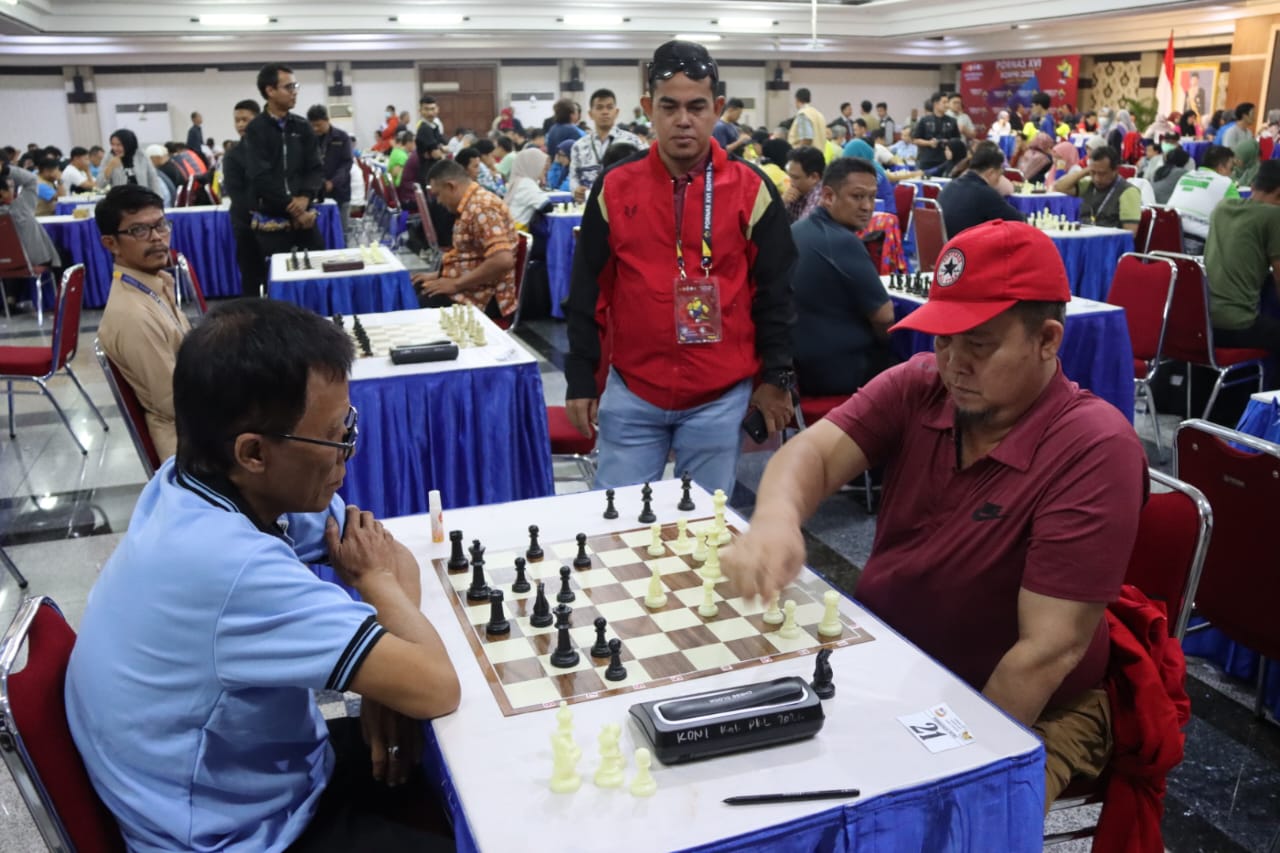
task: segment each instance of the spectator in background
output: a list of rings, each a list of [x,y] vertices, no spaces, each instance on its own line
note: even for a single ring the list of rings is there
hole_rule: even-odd
[[[883,133],[883,138],[890,144],[896,141],[897,131],[896,123],[894,119],[888,115],[887,102],[878,102],[876,105],[876,116],[879,122],[879,128]]]
[[[373,151],[385,153],[389,152],[394,144],[395,136],[399,128],[399,118],[395,107],[389,103],[384,112],[384,123],[378,127],[377,138],[371,147]]]
[[[828,124],[828,127],[843,127],[846,132],[846,136],[852,136],[852,103],[845,102],[840,105],[839,111],[839,115]]]
[[[505,183],[509,185],[510,174],[514,164],[514,157],[512,156],[517,149],[515,142],[509,137],[505,135],[499,135],[495,140],[497,147],[495,154],[497,158],[497,172]]]
[[[1235,113],[1235,121],[1229,128],[1225,128],[1221,134],[1223,139],[1222,145],[1235,151],[1244,140],[1255,138],[1256,106],[1252,103],[1246,102],[1237,106]]]
[[[1182,176],[1169,198],[1168,205],[1176,209],[1181,216],[1185,251],[1191,254],[1201,254],[1209,231],[1209,224],[1214,209],[1225,199],[1240,199],[1238,188],[1232,177],[1235,163],[1234,154],[1229,148],[1213,145],[1205,153],[1200,168]]]
[[[323,180],[321,199],[332,199],[339,207],[346,245],[353,245],[353,228],[350,216],[351,200],[351,171],[354,160],[353,143],[350,136],[343,130],[334,126],[325,105],[317,104],[309,108],[307,118],[315,138],[321,161]]]
[[[105,157],[105,150],[99,145],[90,146],[89,153],[90,173],[96,182],[99,175],[100,170]]]
[[[809,88],[801,88],[796,90],[795,98],[796,114],[787,134],[787,142],[792,146],[821,144],[826,139],[822,134],[827,122],[821,113],[811,105],[811,94]]]
[[[832,162],[843,155],[843,150],[849,141],[845,124],[832,124],[827,129],[827,138],[823,153],[827,163]]]
[[[1016,167],[1023,175],[1027,182],[1035,183],[1046,181],[1053,166],[1053,136],[1038,131],[1017,160]]]
[[[623,141],[639,148],[647,147],[645,141],[629,131],[616,126],[618,111],[615,94],[609,89],[598,89],[591,94],[589,101],[589,112],[593,125],[593,130],[575,141],[571,149],[569,177],[570,189],[578,203],[583,203],[591,187],[601,171],[603,155],[611,145]]]
[[[387,173],[394,186],[399,187],[401,183],[401,178],[406,164],[409,158],[411,149],[415,143],[415,138],[412,132],[406,129],[397,132],[393,141],[393,146],[388,156],[387,163]]]
[[[786,163],[792,148],[784,139],[768,138],[761,143],[760,148],[761,155],[757,165],[764,171],[781,195],[786,193],[790,185],[790,180],[785,170]]]
[[[36,175],[7,163],[0,163],[0,212],[11,215],[13,223],[28,259],[33,265],[55,267],[60,265],[59,256],[48,234],[36,218],[36,208],[38,199]],[[5,292],[12,309],[14,296],[11,292]]]
[[[61,172],[58,161],[55,157],[46,156],[38,161],[36,170],[37,182],[35,191],[38,199],[35,210],[37,216],[48,216],[56,213],[57,199],[66,194],[66,190],[61,184]]]
[[[205,158],[202,151],[204,143],[202,127],[203,122],[200,112],[191,112],[191,118],[192,125],[189,129],[186,136],[186,142],[187,148],[193,152],[195,156],[200,157],[207,167],[211,164],[209,160]]]
[[[713,136],[726,152],[742,154],[741,148],[750,142],[751,136],[739,123],[745,104],[740,98],[730,98],[726,103],[726,108],[720,119],[713,130]]]
[[[113,133],[109,139],[112,157],[101,169],[98,178],[98,187],[102,189],[127,184],[135,184],[146,187],[165,197],[165,188],[150,161],[139,152],[136,135],[130,130],[122,129]],[[170,193],[165,205],[173,201]]]
[[[861,159],[866,160],[872,164],[876,181],[876,196],[881,202],[883,211],[896,216],[897,212],[896,201],[892,183],[883,167],[876,161],[873,149],[865,140],[854,140],[845,146],[844,157]]]
[[[90,192],[96,188],[96,183],[91,174],[89,151],[83,147],[77,146],[71,149],[69,162],[62,172],[62,185],[68,193],[82,192]]]
[[[1008,203],[996,188],[1003,176],[1004,155],[996,143],[988,141],[976,146],[966,171],[943,188],[937,201],[942,210],[947,237],[953,238],[964,230],[989,221],[998,220],[1024,222],[1026,217]]]
[[[1151,183],[1156,204],[1167,205],[1169,200],[1181,178],[1191,170],[1191,157],[1182,147],[1176,147],[1164,155],[1160,166],[1151,173],[1148,179]]]
[[[822,196],[822,178],[826,163],[823,152],[811,146],[798,146],[787,153],[786,170],[791,184],[782,197],[790,223],[795,223],[807,218],[816,208]]]
[[[879,129],[881,125],[879,116],[874,113],[871,100],[863,100],[860,105],[861,111],[859,118],[862,120],[868,133]]]
[[[446,142],[440,125],[438,104],[431,95],[422,95],[419,106],[421,119],[415,132],[415,145],[418,157],[427,162],[444,159],[445,155]]]
[[[1045,133],[1052,140],[1056,134],[1056,124],[1051,109],[1051,97],[1045,92],[1036,92],[1032,97],[1030,119],[1039,132]]]
[[[997,139],[1014,134],[1010,121],[1010,114],[1008,110],[1000,110],[995,121],[993,121],[989,129],[988,134],[988,139]]]
[[[963,100],[959,94],[953,94],[949,97],[947,114],[955,121],[962,137],[966,140],[972,140],[976,135],[976,130],[972,121],[964,111]]]
[[[236,247],[236,261],[240,272],[242,293],[248,295],[257,295],[265,287],[267,272],[264,257],[260,252],[251,225],[253,201],[249,189],[245,160],[246,149],[241,142],[236,142],[227,152],[222,161],[222,192],[230,201],[229,215]],[[261,112],[256,99],[245,99],[236,104],[233,111],[234,126],[238,137],[242,140],[250,123]]]
[[[566,139],[561,142],[556,150],[554,161],[549,168],[547,176],[547,185],[549,190],[564,192],[569,192],[569,173],[571,166],[571,150],[576,140]]]
[[[506,188],[502,178],[497,171],[497,161],[493,158],[497,147],[493,140],[486,138],[477,140],[474,147],[479,156],[479,172],[476,180],[486,189],[500,196],[505,195]]]
[[[933,94],[928,101],[931,112],[917,121],[909,136],[918,148],[917,163],[922,170],[929,172],[943,166],[947,158],[945,149],[948,140],[960,138],[960,133],[956,121],[947,115],[948,100],[941,94]]]
[[[187,177],[173,159],[167,148],[162,145],[154,144],[147,147],[146,154],[151,163],[160,174],[169,180],[174,190],[186,186]]]
[[[577,111],[574,101],[563,97],[553,105],[553,123],[546,133],[546,150],[559,152],[562,141],[574,142],[585,134],[576,124]]]
[[[522,151],[512,157],[513,164],[505,200],[515,225],[528,226],[536,213],[551,204],[549,194],[541,188],[540,184],[548,168],[548,159],[545,153],[535,148]]]

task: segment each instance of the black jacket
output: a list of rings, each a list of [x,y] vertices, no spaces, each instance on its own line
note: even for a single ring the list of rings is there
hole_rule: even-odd
[[[423,121],[417,131],[415,139],[415,147],[418,155],[427,165],[433,160],[429,153],[438,148],[445,148],[447,144],[446,140],[432,122]],[[425,169],[422,174],[422,178],[425,179]]]
[[[332,189],[326,196],[340,204],[349,203],[351,198],[351,186],[350,181],[353,158],[353,148],[350,136],[344,130],[331,126],[327,136],[316,138],[322,165],[323,180],[331,181]]]
[[[241,139],[222,159],[222,192],[231,202],[230,215],[234,221],[249,222],[251,202],[249,194],[244,159],[246,147]]]
[[[911,134],[913,141],[930,140],[937,140],[944,143],[949,140],[960,138],[961,135],[955,120],[946,115],[938,116],[930,112],[918,120]],[[940,144],[937,148],[918,146],[917,165],[923,169],[935,167],[945,160],[945,146]]]
[[[1000,220],[1024,222],[1024,215],[1010,204],[977,173],[969,171],[948,183],[939,194],[938,205],[942,208],[947,238],[952,238],[964,230],[989,221]]]
[[[306,196],[314,200],[320,194],[324,178],[314,135],[308,122],[302,117],[291,113],[281,122],[265,111],[251,121],[238,147],[244,146],[242,161],[245,169],[247,193],[251,209],[272,216],[287,216],[287,207],[293,196]]]

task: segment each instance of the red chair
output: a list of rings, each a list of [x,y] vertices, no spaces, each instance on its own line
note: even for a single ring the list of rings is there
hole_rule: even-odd
[[[95,338],[94,345],[95,355],[118,407],[123,416],[136,451],[149,479],[160,465],[161,461],[145,420],[145,412],[131,385],[102,349],[99,341]]]
[[[1137,170],[1136,166],[1128,164],[1121,164],[1116,168],[1119,175],[1127,180],[1137,177]]]
[[[1169,258],[1126,252],[1118,261],[1106,302],[1123,308],[1132,346],[1135,390],[1145,396],[1147,409],[1155,436],[1157,454],[1162,454],[1159,421],[1151,385],[1162,362],[1161,354],[1164,330],[1178,272],[1177,265]]]
[[[913,213],[915,221],[918,261],[918,267],[922,272],[933,273],[937,259],[947,241],[945,225],[941,208],[935,200],[927,198],[917,200]]]
[[[1262,657],[1254,712],[1261,716],[1267,659],[1280,659],[1280,619],[1276,618],[1275,607],[1280,598],[1280,572],[1275,571],[1270,527],[1280,494],[1280,446],[1200,419],[1180,423],[1175,440],[1174,472],[1177,477],[1201,490],[1213,509],[1215,531],[1195,596],[1195,612],[1233,641],[1254,651]]]
[[[1019,169],[1011,167],[1007,167],[1003,169],[1004,177],[1012,183],[1016,184],[1025,183],[1026,179],[1024,173]]]
[[[83,853],[113,853],[126,849],[118,826],[92,786],[69,730],[64,701],[66,670],[76,635],[51,599],[41,596],[24,599],[0,644],[0,751],[49,850]],[[24,645],[27,651],[26,663],[20,671],[12,670]]]
[[[1209,293],[1206,273],[1201,259],[1184,254],[1153,252],[1156,256],[1170,258],[1177,267],[1177,281],[1165,324],[1161,356],[1208,367],[1217,373],[1217,379],[1201,416],[1207,420],[1221,389],[1257,380],[1258,391],[1263,390],[1264,362],[1269,356],[1268,350],[1249,348],[1220,348],[1214,346],[1209,310]],[[1252,374],[1226,382],[1226,377],[1234,371],[1252,369]],[[1191,411],[1191,371],[1186,379],[1187,411]]]
[[[878,231],[872,240],[869,235],[861,240],[877,270],[881,270],[886,240],[886,234],[882,231]]]
[[[1138,233],[1135,238],[1135,245],[1140,252],[1184,253],[1183,234],[1180,215],[1175,208],[1161,206],[1143,208]],[[1144,239],[1144,222],[1147,223]]]
[[[1123,162],[1127,164],[1136,164],[1141,159],[1143,152],[1142,137],[1140,133],[1135,131],[1130,131],[1124,135],[1120,152]]]
[[[894,185],[895,204],[902,228],[902,236],[906,239],[912,224],[912,214],[916,192],[915,185],[904,181]]]
[[[43,287],[45,275],[49,277],[51,285],[57,287],[52,270],[46,265],[36,265],[31,262],[23,245],[10,213],[0,213],[0,282],[7,278],[30,279],[34,280],[36,286],[35,301],[38,325],[43,325]],[[2,301],[6,318],[10,316],[7,299],[0,283],[0,301]]]
[[[175,268],[176,299],[180,307],[185,299],[194,299],[198,306],[200,315],[207,313],[207,305],[204,293],[194,269],[183,253],[171,248],[170,253],[171,265]]]
[[[1272,137],[1265,137],[1259,140],[1259,160],[1264,161],[1270,159],[1274,150],[1276,140]]]
[[[0,381],[6,383],[8,401],[10,438],[16,438],[14,419],[13,382],[18,381],[34,382],[52,405],[74,440],[86,456],[89,452],[72,428],[63,410],[47,387],[47,381],[60,372],[66,372],[106,431],[108,427],[103,417],[73,372],[71,365],[77,350],[84,282],[84,265],[70,267],[64,275],[57,306],[51,346],[0,346]]]
[[[517,244],[514,263],[515,267],[516,306],[511,314],[497,319],[495,323],[505,329],[515,329],[519,323],[524,300],[524,283],[529,264],[529,260],[534,240],[533,236],[527,232],[517,231]]]
[[[596,436],[583,437],[568,419],[566,406],[547,405],[547,411],[550,442],[553,462],[571,462],[577,466],[580,476],[572,479],[584,481],[589,487],[594,480],[596,468]],[[600,341],[600,356],[595,373],[597,398],[603,394],[611,361],[612,332],[609,326],[609,318],[607,313],[600,319],[602,326]]]
[[[942,185],[938,183],[929,181],[924,181],[921,185],[921,193],[924,199],[937,200],[940,195]]]

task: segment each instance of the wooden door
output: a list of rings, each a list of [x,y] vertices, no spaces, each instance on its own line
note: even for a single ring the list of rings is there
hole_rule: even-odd
[[[497,81],[497,64],[477,65],[421,65],[418,70],[421,93],[434,96],[440,108],[440,118],[445,128],[446,137],[452,136],[458,127],[467,127],[481,137],[487,135],[498,110]]]

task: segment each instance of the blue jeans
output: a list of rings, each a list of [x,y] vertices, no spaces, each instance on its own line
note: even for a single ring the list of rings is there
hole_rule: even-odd
[[[709,491],[720,489],[732,495],[741,448],[740,423],[747,410],[752,389],[750,380],[743,380],[714,401],[685,410],[665,410],[652,405],[631,392],[612,368],[599,405],[597,447],[599,454],[595,488],[614,488],[661,479],[669,454],[674,450],[676,475],[687,471],[695,482]]]

